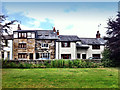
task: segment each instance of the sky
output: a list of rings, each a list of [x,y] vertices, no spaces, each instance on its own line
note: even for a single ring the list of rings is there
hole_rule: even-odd
[[[105,33],[107,29],[104,27],[107,27],[108,18],[115,18],[117,14],[118,8],[118,3],[116,2],[3,2],[2,5],[2,13],[8,16],[8,21],[13,20],[18,20],[21,24],[21,28],[24,30],[52,30],[53,26],[54,27],[59,31],[61,35],[77,35],[80,37],[82,37],[95,38],[97,30],[99,30],[101,34],[101,38],[102,37],[106,35]],[[12,29],[14,30],[17,30],[17,22],[15,26],[14,24]],[[101,24],[101,25],[99,28],[98,25]]]

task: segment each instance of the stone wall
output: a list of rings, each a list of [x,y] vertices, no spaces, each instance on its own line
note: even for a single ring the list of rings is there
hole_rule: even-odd
[[[50,53],[50,59],[55,59],[55,40],[36,40],[36,53],[40,53],[40,59],[41,57],[41,53]],[[47,43],[48,44],[48,48],[42,48],[42,43]]]
[[[18,53],[27,53],[28,55],[27,54],[27,59],[29,59],[29,53],[33,53],[34,57],[33,55],[33,59],[35,59],[35,39],[14,39],[13,42],[13,59],[18,59]],[[26,43],[26,48],[18,48],[18,44],[21,43]]]

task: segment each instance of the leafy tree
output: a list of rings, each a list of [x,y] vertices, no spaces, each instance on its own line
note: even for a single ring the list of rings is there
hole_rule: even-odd
[[[107,24],[108,24],[108,25],[107,29],[108,27],[107,33],[109,38],[107,44],[108,49],[109,47],[110,53],[110,59],[113,60],[113,61],[117,66],[120,65],[120,12],[118,12],[116,19],[112,19],[110,18]]]
[[[6,20],[7,16],[3,15],[0,15],[0,51],[3,50],[4,45],[3,46],[2,41],[4,43],[4,41],[6,37],[7,36],[3,34],[6,33],[9,37],[10,35],[11,30],[12,32],[11,27],[12,26],[9,26],[15,24],[13,23],[18,21],[17,20],[13,20],[7,23],[6,24]]]
[[[113,62],[110,58],[110,50],[107,48],[105,48],[104,52],[102,54],[103,57],[101,61],[102,61],[102,65],[106,67],[109,67],[114,66]]]

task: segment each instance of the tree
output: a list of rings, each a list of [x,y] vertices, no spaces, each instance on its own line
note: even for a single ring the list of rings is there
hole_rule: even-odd
[[[7,23],[6,24],[6,20],[7,16],[3,15],[0,15],[0,51],[3,50],[4,45],[3,46],[2,41],[4,43],[4,41],[6,37],[7,36],[3,34],[6,33],[9,37],[10,35],[11,30],[12,32],[11,27],[10,25],[15,24],[13,23],[18,21],[17,20],[13,20]]]
[[[109,19],[107,24],[108,24],[107,30],[108,28],[107,33],[109,38],[107,44],[108,49],[109,47],[110,53],[110,59],[113,60],[113,61],[117,66],[120,65],[120,12],[118,12],[116,19],[112,19],[112,18]]]
[[[109,67],[114,66],[113,62],[110,58],[110,50],[107,48],[105,48],[104,52],[102,54],[103,58],[101,59],[103,67],[104,66],[105,67]]]

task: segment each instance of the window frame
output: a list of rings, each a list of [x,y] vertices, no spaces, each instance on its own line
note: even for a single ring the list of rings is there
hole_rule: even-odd
[[[65,47],[66,48],[71,46],[71,43],[69,42],[61,42],[61,47]],[[68,45],[65,45],[66,44]]]
[[[81,58],[81,54],[79,53],[77,53],[77,58],[80,59]],[[79,57],[78,58],[78,56],[79,56]]]
[[[42,58],[45,59],[50,59],[50,53],[46,53],[42,53]],[[47,57],[44,57],[44,54],[46,54]]]
[[[18,38],[27,38],[27,32],[18,32]],[[25,36],[24,37],[24,35],[25,35]]]
[[[8,50],[7,55],[8,60],[10,60],[10,51],[9,51]],[[8,58],[8,54],[9,52],[9,57]]]
[[[41,46],[41,48],[45,48],[49,48],[49,44],[47,43],[42,43]],[[46,46],[47,44],[47,47]]]
[[[25,43],[19,43],[18,46],[19,49],[26,49],[27,48],[27,44]]]
[[[92,45],[92,49],[94,50],[95,49],[100,50],[100,45]]]
[[[1,52],[1,58],[4,59],[5,55],[4,56],[4,52]]]
[[[27,53],[18,53],[18,59],[27,59]]]

